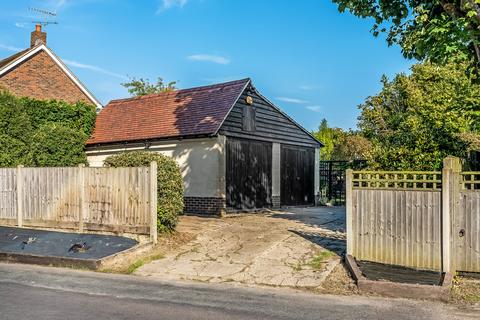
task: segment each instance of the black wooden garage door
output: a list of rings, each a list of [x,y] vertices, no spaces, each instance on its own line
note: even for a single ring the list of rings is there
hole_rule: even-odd
[[[249,209],[270,207],[272,203],[271,195],[272,177],[272,144],[258,141],[250,140],[232,139],[228,138],[226,144],[226,185],[227,207],[235,209]]]
[[[288,146],[282,144],[281,149],[281,205],[310,205],[314,204],[314,180],[315,150],[312,148]]]

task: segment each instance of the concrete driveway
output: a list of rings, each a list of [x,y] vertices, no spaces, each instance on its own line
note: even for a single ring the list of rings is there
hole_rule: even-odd
[[[313,288],[320,286],[330,272],[339,262],[339,255],[345,251],[345,208],[315,207],[313,208],[293,208],[283,211],[273,211],[267,214],[250,214],[220,219],[189,216],[182,217],[178,231],[197,234],[194,240],[166,254],[164,258],[145,265],[136,271],[136,274],[164,279],[185,280],[194,280],[210,282],[236,282],[245,284]]]

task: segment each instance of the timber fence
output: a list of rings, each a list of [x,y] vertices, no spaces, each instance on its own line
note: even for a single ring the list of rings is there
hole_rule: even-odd
[[[358,259],[421,269],[448,272],[458,271],[473,272],[480,272],[480,172],[461,172],[460,159],[449,157],[444,160],[444,167],[442,171],[421,172],[391,171],[359,171],[347,170],[346,194],[347,218],[347,253]]]
[[[0,168],[0,224],[9,226],[72,229],[82,232],[86,230],[93,231],[142,234],[150,235],[154,242],[157,237],[157,165],[155,161],[148,167],[114,168],[92,168],[81,165],[76,167],[25,168],[21,166],[14,168]]]

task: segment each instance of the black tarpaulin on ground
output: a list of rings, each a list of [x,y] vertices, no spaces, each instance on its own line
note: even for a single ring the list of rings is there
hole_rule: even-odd
[[[65,258],[73,258],[93,260],[100,259],[125,250],[135,246],[138,242],[132,239],[126,237],[105,235],[69,233],[41,230],[28,229],[11,227],[0,227],[0,252],[18,254],[56,257]],[[85,243],[88,250],[77,252],[68,250],[75,244],[82,244]]]
[[[440,285],[442,281],[442,275],[440,272],[421,270],[417,270],[409,268],[366,261],[361,261],[357,260],[357,263],[363,275],[369,280],[379,281],[383,280],[386,281],[411,284],[432,285]]]

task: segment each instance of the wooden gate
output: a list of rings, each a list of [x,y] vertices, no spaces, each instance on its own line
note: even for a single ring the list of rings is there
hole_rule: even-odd
[[[226,200],[228,208],[240,210],[245,209],[251,209],[271,207],[272,203],[272,144],[253,140],[232,139],[228,138],[226,144]]]
[[[315,150],[310,148],[282,145],[281,148],[281,157],[280,161],[281,167],[281,205],[293,206],[296,205],[314,205],[314,178]]]
[[[480,172],[462,172],[461,177],[461,181],[459,205],[453,214],[452,236],[454,243],[454,249],[452,253],[455,258],[455,269],[459,271],[472,272],[480,272]]]

